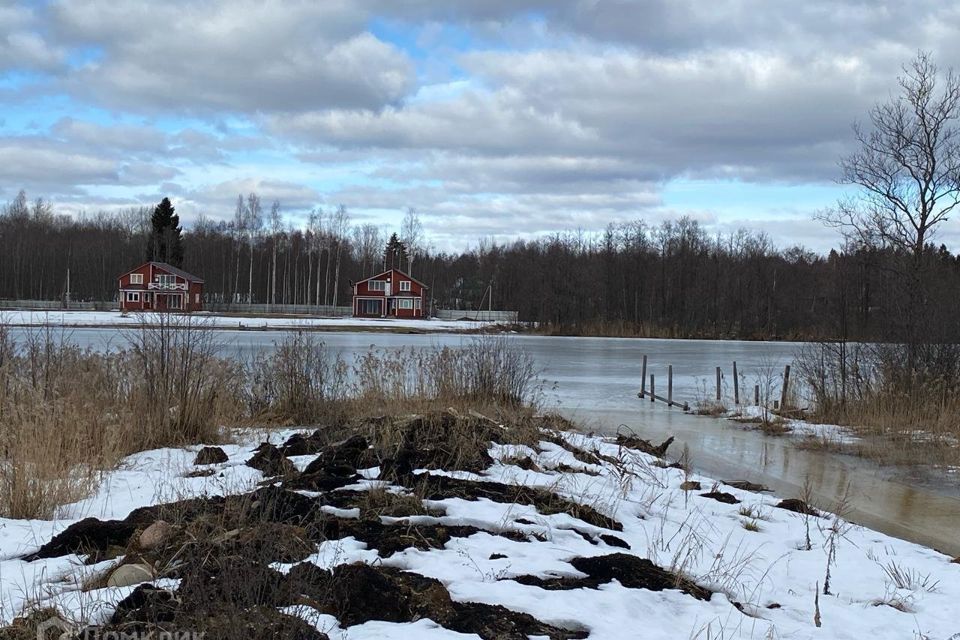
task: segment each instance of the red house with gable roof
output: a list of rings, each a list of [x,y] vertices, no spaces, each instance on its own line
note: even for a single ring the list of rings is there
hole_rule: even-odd
[[[395,269],[390,269],[384,272],[353,284],[353,317],[389,318],[422,318],[426,316],[426,294],[427,286],[405,273]]]
[[[147,262],[119,277],[120,307],[122,311],[201,311],[203,307],[202,299],[204,280],[197,277],[167,263],[159,262]]]

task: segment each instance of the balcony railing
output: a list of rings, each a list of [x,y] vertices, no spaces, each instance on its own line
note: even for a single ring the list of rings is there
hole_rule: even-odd
[[[189,286],[185,283],[172,283],[152,282],[148,284],[148,289],[155,290],[163,290],[174,291],[179,290],[186,291]]]

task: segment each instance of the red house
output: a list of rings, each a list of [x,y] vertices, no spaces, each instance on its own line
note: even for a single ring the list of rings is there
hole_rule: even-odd
[[[119,279],[120,305],[121,311],[201,311],[203,307],[202,299],[204,280],[199,278],[169,264],[160,262],[148,262],[124,274]]]
[[[368,317],[383,318],[387,317],[406,318],[421,318],[426,316],[426,294],[427,286],[408,275],[396,269],[392,269],[353,284],[353,317]]]

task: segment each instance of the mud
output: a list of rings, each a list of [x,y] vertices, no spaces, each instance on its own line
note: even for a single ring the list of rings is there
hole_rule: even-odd
[[[291,475],[297,471],[294,465],[276,446],[269,443],[262,443],[254,455],[245,464],[260,471],[267,477]]]

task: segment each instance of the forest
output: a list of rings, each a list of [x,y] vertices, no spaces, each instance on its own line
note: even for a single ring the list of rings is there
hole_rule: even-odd
[[[763,234],[744,229],[730,235],[713,235],[689,217],[650,226],[642,220],[612,225],[597,233],[571,232],[501,245],[474,238],[474,247],[455,254],[425,249],[422,226],[415,212],[408,211],[397,233],[401,245],[386,252],[390,231],[369,224],[351,225],[346,206],[327,213],[316,209],[303,229],[284,225],[279,202],[265,215],[256,193],[239,198],[234,218],[224,221],[201,219],[182,233],[183,268],[205,278],[208,301],[314,305],[349,305],[351,282],[375,274],[387,264],[398,266],[429,286],[434,308],[462,309],[491,308],[519,311],[520,321],[537,323],[541,330],[568,334],[730,338],[897,340],[909,297],[899,284],[898,265],[908,258],[895,249],[840,247],[823,256],[799,247],[778,248]],[[0,299],[62,299],[69,269],[72,300],[115,300],[117,276],[146,259],[149,252],[152,207],[74,217],[59,214],[43,198],[29,201],[24,193],[0,208]],[[927,336],[955,342],[960,294],[960,257],[932,244],[924,252]]]

